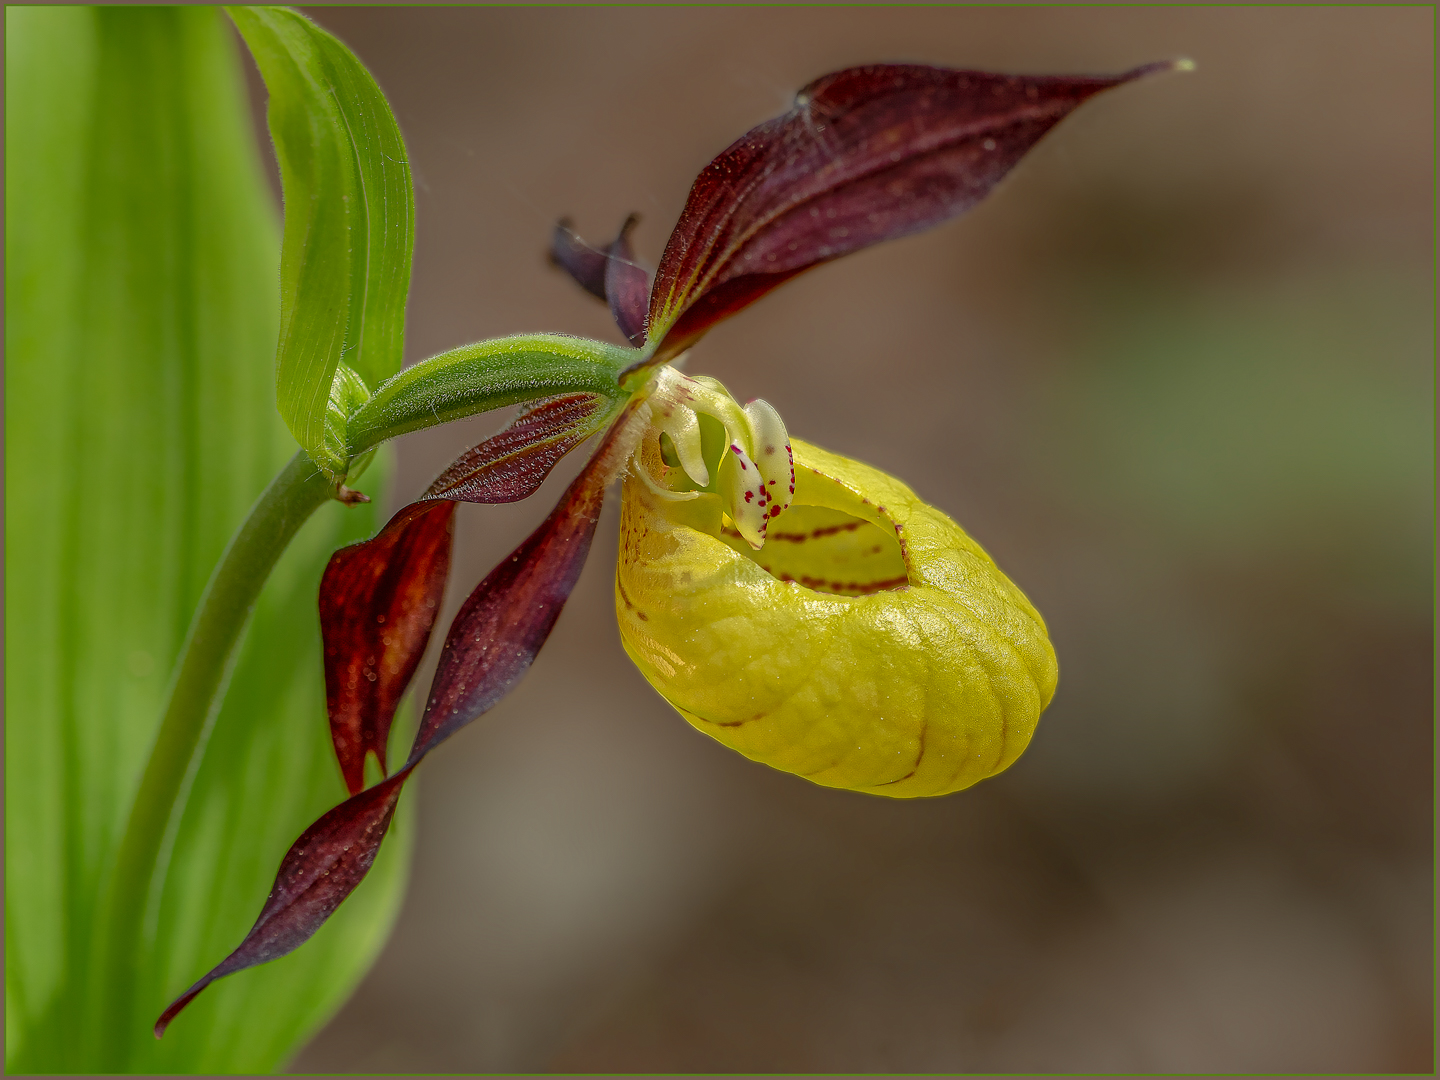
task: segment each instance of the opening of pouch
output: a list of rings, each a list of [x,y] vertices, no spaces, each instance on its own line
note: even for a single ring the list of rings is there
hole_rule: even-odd
[[[796,582],[814,591],[844,596],[857,596],[904,587],[909,583],[904,559],[895,534],[838,510],[810,505],[793,504],[770,524],[764,546],[758,551],[751,548],[726,516],[721,527],[720,540],[779,580]]]

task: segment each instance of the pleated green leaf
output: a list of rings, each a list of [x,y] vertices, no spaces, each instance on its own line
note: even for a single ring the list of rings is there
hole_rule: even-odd
[[[281,8],[227,8],[254,56],[269,90],[269,123],[281,171],[286,203],[281,271],[281,326],[276,362],[278,408],[298,442],[323,469],[338,478],[346,466],[342,439],[326,438],[326,405],[342,361],[371,388],[400,369],[414,229],[413,188],[403,140],[385,98],[372,77],[344,45],[296,12]]]
[[[231,534],[294,448],[272,397],[280,233],[253,139],[234,40],[214,9],[12,7],[6,9],[5,728],[6,1067],[8,1071],[264,1071],[274,1069],[334,1010],[377,952],[399,903],[407,858],[405,806],[390,844],[355,898],[304,951],[219,985],[159,1044],[149,1028],[167,1000],[244,936],[289,842],[319,813],[345,796],[329,747],[314,596],[329,552],[375,530],[374,508],[326,504],[301,531],[264,592],[213,727],[163,844],[142,932],[133,942],[133,985],[97,985],[96,943],[103,895],[184,635],[208,576]],[[374,468],[363,486],[379,497],[387,469]]]

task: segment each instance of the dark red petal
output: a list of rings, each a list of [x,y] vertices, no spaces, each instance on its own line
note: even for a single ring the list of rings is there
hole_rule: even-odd
[[[441,654],[426,707],[408,762],[412,765],[439,742],[492,707],[521,678],[546,640],[581,572],[598,521],[607,484],[618,474],[633,446],[629,420],[646,399],[648,389],[633,395],[620,416],[611,424],[596,451],[544,522],[479,584],[454,618]]]
[[[450,561],[454,502],[438,501],[411,504],[398,512],[374,539],[339,550],[332,556],[322,578],[319,597],[327,702],[332,738],[347,788],[353,795],[363,788],[366,753],[374,751],[383,772],[386,768],[386,745],[394,712],[423,655],[443,594]]]
[[[542,525],[485,579],[466,602],[451,627],[421,726],[405,766],[392,776],[332,809],[302,834],[285,857],[258,921],[236,950],[167,1008],[154,1027],[156,1038],[191,1000],[217,978],[282,956],[307,941],[367,874],[390,822],[403,783],[425,755],[449,735],[488,709],[521,677],[545,641],[581,571],[598,519],[607,483],[616,475],[633,444],[625,443],[626,422],[644,400],[644,391],[633,396],[586,466]]]
[[[605,290],[612,316],[632,345],[640,347],[645,341],[645,323],[650,294],[651,276],[645,268],[637,264],[629,240],[629,234],[640,218],[632,213],[622,226],[617,238],[607,248],[607,262],[605,274]]]
[[[572,484],[546,520],[480,583],[456,615],[442,651],[426,709],[409,759],[413,762],[456,730],[478,717],[500,700],[525,673],[551,631],[584,566],[601,508],[608,474],[597,466],[604,454],[598,454]]]
[[[487,504],[515,502],[533,494],[563,456],[596,432],[605,420],[605,400],[598,395],[580,393],[557,396],[536,404],[501,431],[459,457],[428,488],[422,499],[446,499]]]
[[[708,165],[696,181],[657,270],[649,313],[650,338],[660,343],[654,363],[676,355],[717,322],[803,270],[878,242],[925,229],[961,212],[980,200],[1051,127],[1093,94],[1172,65],[1158,63],[1114,77],[1023,77],[910,65],[871,65],[828,74],[801,90],[791,111],[751,130]]]
[[[238,948],[169,1006],[154,1025],[154,1035],[159,1038],[176,1015],[207,986],[218,978],[285,955],[309,939],[368,873],[393,816],[402,787],[414,766],[408,765],[394,775],[327,812],[298,839],[285,856],[261,914]]]
[[[430,749],[498,701],[523,674],[548,635],[581,571],[597,521],[608,475],[591,462],[542,525],[474,591],[452,624],[422,724],[406,765],[394,775],[328,812],[305,832],[286,855],[259,919],[238,948],[168,1007],[154,1026],[157,1039],[182,1008],[216,979],[284,955],[307,941],[357,885],[371,866],[388,826],[404,781]]]
[[[550,252],[550,261],[568,272],[572,278],[591,294],[602,300],[606,300],[605,281],[607,257],[605,251],[596,249],[585,243],[571,228],[571,221],[562,218],[554,227]]]

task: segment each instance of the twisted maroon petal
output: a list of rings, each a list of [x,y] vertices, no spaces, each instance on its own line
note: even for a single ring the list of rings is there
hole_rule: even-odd
[[[601,510],[606,486],[619,472],[632,447],[629,419],[643,403],[648,390],[633,395],[591,458],[544,522],[476,587],[453,621],[443,648],[427,704],[407,764],[417,763],[430,749],[492,707],[519,681],[548,637],[583,567]]]
[[[648,318],[650,340],[658,345],[653,363],[673,357],[721,320],[805,269],[878,242],[920,231],[960,213],[981,199],[1051,127],[1093,94],[1173,65],[1157,63],[1113,77],[1014,76],[913,65],[870,65],[827,74],[801,90],[790,111],[751,130],[710,163],[698,177],[657,269]]]
[[[395,710],[424,653],[443,594],[450,562],[454,502],[414,503],[400,510],[374,539],[336,551],[322,576],[319,598],[327,703],[332,739],[347,788],[353,795],[363,788],[366,753],[375,752],[382,772],[386,770],[386,745]]]
[[[405,780],[431,749],[496,703],[522,676],[546,640],[579,576],[595,530],[607,484],[617,473],[630,447],[625,443],[626,422],[643,401],[643,392],[633,397],[583,470],[545,521],[474,590],[452,624],[422,722],[406,764],[392,776],[332,809],[302,834],[285,856],[259,919],[237,949],[169,1006],[154,1026],[157,1039],[180,1011],[213,980],[286,954],[307,941],[367,874],[386,832]]]
[[[157,1020],[153,1033],[159,1039],[175,1016],[208,985],[221,977],[287,954],[310,938],[368,873],[393,816],[400,792],[414,765],[410,765],[331,810],[306,830],[285,855],[270,893],[254,926],[236,950],[174,1001]]]
[[[162,1014],[154,1028],[157,1039],[185,1006],[216,979],[285,955],[307,941],[361,882],[373,863],[389,825],[404,782],[429,750],[498,701],[523,675],[549,633],[583,566],[603,498],[605,478],[587,467],[544,523],[474,591],[453,623],[424,718],[407,764],[392,776],[332,809],[306,830],[285,855],[268,898],[255,925],[235,951],[180,996]]]
[[[414,762],[439,742],[492,707],[520,680],[548,636],[580,574],[589,549],[603,500],[605,479],[589,468],[578,477],[544,523],[480,583],[462,607],[451,625],[410,760]]]
[[[329,718],[334,746],[348,790],[353,794],[364,788],[364,761],[374,751],[383,772],[386,767],[386,743],[396,707],[423,656],[448,575],[455,500],[490,503],[517,501],[533,493],[561,458],[596,431],[604,419],[604,400],[594,394],[572,394],[551,399],[529,410],[506,429],[458,458],[419,501],[402,509],[374,539],[335,552],[322,579],[319,600]]]

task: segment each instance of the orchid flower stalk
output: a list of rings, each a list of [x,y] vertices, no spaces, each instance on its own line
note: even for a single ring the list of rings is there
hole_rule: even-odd
[[[889,63],[836,71],[805,86],[787,112],[750,130],[702,170],[652,276],[630,248],[631,216],[610,244],[589,246],[562,219],[551,241],[552,260],[610,308],[627,346],[540,334],[499,340],[445,354],[375,383],[341,363],[315,377],[330,388],[328,426],[308,421],[301,442],[343,498],[345,479],[381,440],[486,408],[522,404],[515,421],[459,458],[372,539],[335,552],[322,582],[319,600],[330,734],[351,797],[307,828],[286,854],[254,927],[234,951],[172,1003],[155,1025],[156,1036],[213,980],[288,953],[305,942],[366,876],[408,778],[432,749],[495,705],[523,676],[555,624],[587,558],[608,486],[623,482],[615,598],[622,645],[645,677],[691,725],[751,758],[825,785],[903,798],[955,792],[1005,768],[1021,754],[1055,690],[1058,668],[1040,615],[961,527],[890,475],[792,437],[775,409],[762,400],[738,403],[716,379],[683,374],[672,365],[715,325],[797,274],[842,255],[941,223],[978,202],[1053,125],[1094,94],[1174,65],[1154,64],[1112,77],[1024,77]],[[392,721],[429,641],[448,574],[455,504],[511,502],[531,496],[563,457],[593,438],[595,450],[543,523],[471,592],[449,627],[411,752],[392,772],[385,756]],[[371,755],[384,778],[365,786]]]

